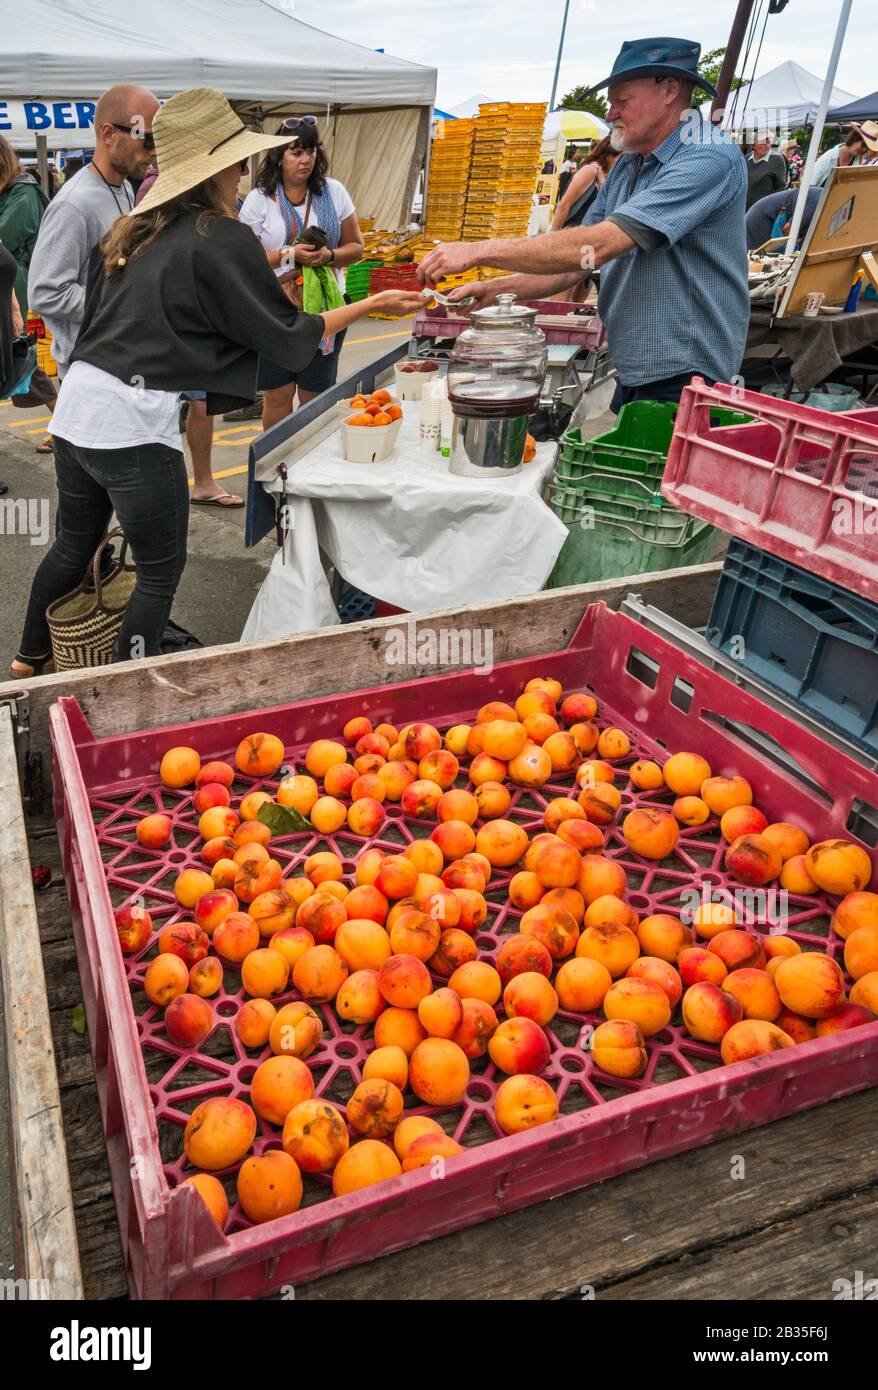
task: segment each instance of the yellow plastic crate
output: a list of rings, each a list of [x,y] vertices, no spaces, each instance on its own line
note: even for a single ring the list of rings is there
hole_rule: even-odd
[[[523,103],[501,102],[499,103],[481,103],[479,107],[479,116],[500,114],[521,115],[546,115],[546,103]]]

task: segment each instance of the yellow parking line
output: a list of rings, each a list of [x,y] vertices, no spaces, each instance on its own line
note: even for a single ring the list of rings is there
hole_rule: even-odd
[[[6,428],[25,428],[46,422],[52,418],[49,414],[43,417],[29,417],[22,420],[6,423]]]
[[[215,439],[228,435],[247,432],[251,434],[261,432],[261,426],[257,423],[252,424],[246,424],[233,427],[223,428],[215,432]]]
[[[349,346],[353,347],[360,343],[372,342],[386,339],[410,336],[410,329],[401,331],[379,334],[358,338],[352,338]]]
[[[220,471],[213,471],[212,475],[214,479],[221,479],[236,475],[245,474],[248,470],[247,465]],[[188,482],[191,488],[193,485],[193,479],[189,477]]]

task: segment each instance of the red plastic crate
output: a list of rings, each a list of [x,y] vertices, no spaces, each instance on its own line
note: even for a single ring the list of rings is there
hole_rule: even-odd
[[[519,301],[538,310],[538,326],[545,335],[548,344],[579,344],[581,348],[589,350],[606,346],[606,335],[603,322],[590,305],[585,309],[568,301]],[[437,305],[416,315],[412,331],[413,338],[456,338],[469,324],[469,318],[442,306]],[[542,321],[550,318],[557,322],[551,324]]]
[[[697,377],[682,393],[662,485],[662,495],[673,505],[841,587],[878,602],[878,420],[874,411],[832,413],[721,384],[709,387]],[[741,427],[710,429],[709,406],[730,406],[755,417],[755,422]]]
[[[385,266],[373,268],[370,273],[370,294],[375,294],[390,289],[411,289],[419,292],[423,290],[423,286],[418,279],[416,266],[411,263],[394,266]]]
[[[160,928],[187,915],[176,906],[171,884],[180,867],[197,861],[198,840],[190,793],[161,789],[155,772],[163,751],[184,742],[207,758],[228,757],[242,737],[258,728],[279,734],[294,765],[315,737],[335,736],[354,713],[401,723],[428,715],[442,728],[462,720],[488,699],[513,699],[530,677],[552,674],[568,689],[594,689],[601,702],[599,722],[624,728],[633,742],[630,757],[664,758],[669,748],[703,753],[717,772],[736,771],[751,780],[756,803],[773,819],[794,819],[814,838],[855,835],[849,819],[878,806],[878,777],[634,621],[597,603],[588,610],[566,650],[498,665],[488,674],[468,670],[195,723],[96,740],[75,700],[65,697],[51,711],[57,819],[120,1231],[132,1293],[143,1298],[257,1297],[562,1193],[878,1083],[878,1022],[731,1067],[719,1066],[719,1050],[689,1038],[675,1021],[649,1041],[650,1063],[642,1079],[626,1081],[604,1075],[580,1044],[582,1027],[600,1018],[560,1012],[547,1028],[553,1052],[545,1074],[560,1095],[560,1118],[529,1133],[499,1138],[491,1103],[498,1080],[488,1058],[476,1062],[463,1105],[440,1117],[466,1147],[438,1182],[426,1168],[339,1199],[327,1194],[326,1181],[306,1177],[305,1206],[290,1217],[252,1228],[234,1204],[226,1233],[221,1233],[194,1191],[182,1184],[182,1126],[196,1103],[214,1093],[248,1097],[250,1077],[261,1059],[245,1052],[230,1025],[242,997],[229,968],[216,1005],[217,1027],[197,1052],[173,1047],[139,986],[150,951],[123,959],[113,923],[113,904],[141,894]],[[683,829],[673,858],[659,865],[633,857],[615,826],[608,833],[608,853],[623,862],[630,882],[629,902],[641,913],[674,910],[684,887],[727,882],[715,819],[696,829]],[[338,1086],[351,1093],[370,1043],[368,1029],[340,1023],[329,1008],[323,1043],[309,1059],[319,1094],[340,1105]],[[793,898],[788,930],[803,944],[843,956],[825,899]],[[338,850],[347,875],[365,842],[343,830],[330,837],[306,832],[271,842],[287,873],[322,842]],[[490,917],[476,937],[481,956],[492,958],[504,933],[521,916],[505,899],[510,871],[499,871],[487,891]],[[569,776],[535,791],[515,787],[510,815],[531,831],[541,827],[544,803],[571,788]],[[138,848],[132,831],[142,814],[166,806],[174,821],[173,847],[159,854]],[[434,822],[406,823],[393,805],[373,842],[392,852]],[[623,772],[619,821],[634,804],[666,803],[671,793],[632,793]],[[279,1132],[261,1123],[254,1151],[279,1146]],[[767,735],[783,753],[774,758],[752,742]]]

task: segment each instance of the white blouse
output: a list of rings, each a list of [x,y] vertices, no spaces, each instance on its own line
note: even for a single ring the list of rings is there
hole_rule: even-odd
[[[239,213],[239,220],[252,228],[266,251],[279,250],[289,243],[286,223],[275,196],[268,195],[255,187],[247,196]],[[355,211],[355,206],[347,190],[339,181],[328,178],[326,184],[340,224]],[[300,221],[304,221],[307,199],[294,207]],[[336,277],[342,290],[345,284],[345,269],[335,269]],[[316,210],[313,200],[307,222],[309,226],[317,222]],[[279,266],[274,269],[277,276],[284,272]]]

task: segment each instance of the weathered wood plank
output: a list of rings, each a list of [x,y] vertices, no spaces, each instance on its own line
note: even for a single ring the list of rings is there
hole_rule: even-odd
[[[0,712],[0,828],[0,964],[2,972],[12,1148],[15,1178],[14,1214],[23,1267],[16,1274],[31,1281],[30,1296],[57,1299],[81,1299],[82,1286],[54,1056],[37,916],[32,890],[26,833],[19,795],[17,766],[10,713],[6,708]]]
[[[84,671],[59,673],[20,683],[0,683],[0,701],[24,690],[28,695],[31,751],[49,757],[48,710],[61,694],[76,696],[98,737],[225,714],[436,673],[441,667],[387,665],[384,632],[406,620],[393,617],[301,634],[268,642],[231,644]],[[616,610],[631,591],[692,627],[706,622],[721,566],[715,563],[549,591],[488,606],[477,605],[412,615],[418,627],[489,628],[493,631],[494,663],[549,651],[567,644],[589,603],[601,601]]]

